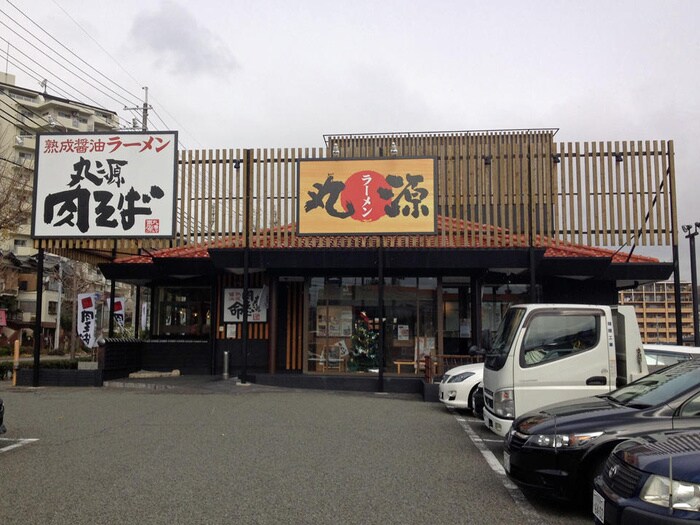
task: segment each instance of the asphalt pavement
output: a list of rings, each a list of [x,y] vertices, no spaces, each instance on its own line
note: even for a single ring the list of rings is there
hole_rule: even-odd
[[[463,523],[467,524],[590,523],[589,517],[556,507],[534,507],[510,488],[466,429],[479,426],[477,420],[447,411],[440,403],[424,403],[418,395],[334,392],[278,388],[207,377],[184,376],[112,381],[102,388],[45,387],[11,387],[8,381],[0,381],[0,396],[5,400],[7,432],[0,441],[0,524],[214,524],[218,523],[293,524],[383,524]]]

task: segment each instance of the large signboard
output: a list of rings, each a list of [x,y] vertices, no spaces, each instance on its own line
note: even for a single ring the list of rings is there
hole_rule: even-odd
[[[175,232],[176,177],[177,173],[177,132],[132,132],[65,134],[38,134],[37,141],[34,192],[34,212],[32,224],[32,237],[37,238],[93,237],[146,238],[172,237]]]
[[[298,164],[298,186],[299,190],[298,231],[299,235],[340,234],[392,234],[435,233],[437,229],[436,202],[436,162],[434,158],[382,158],[378,159],[338,160],[333,159],[313,160],[300,160]]]

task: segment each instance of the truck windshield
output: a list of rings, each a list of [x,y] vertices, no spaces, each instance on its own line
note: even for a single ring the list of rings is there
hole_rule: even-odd
[[[486,367],[493,370],[500,370],[504,365],[506,360],[519,326],[525,314],[525,309],[521,308],[510,308],[507,312],[500,324],[491,347],[491,351],[487,354],[485,362]]]

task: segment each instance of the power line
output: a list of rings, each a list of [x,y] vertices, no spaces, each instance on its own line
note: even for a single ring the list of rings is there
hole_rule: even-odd
[[[10,164],[16,165],[16,166],[20,167],[25,168],[25,166],[16,162],[11,160],[4,157],[0,157],[0,161],[1,160]],[[0,177],[5,177],[4,175],[0,174]]]
[[[22,65],[6,54],[6,60],[29,76],[38,81],[42,78],[42,75],[30,67]],[[53,88],[58,94],[62,95],[65,99],[69,101],[75,97],[65,91],[58,86],[54,85]],[[128,121],[114,112],[118,119],[120,119],[127,123]],[[96,105],[96,107],[101,108],[101,106],[97,102],[93,101]],[[40,116],[30,108],[26,108],[28,109],[38,116]],[[25,66],[29,70],[25,69]],[[42,115],[41,118],[45,118]],[[1,52],[5,50],[0,50]],[[1,36],[0,40],[2,40]],[[39,76],[32,76],[37,75]]]
[[[121,63],[106,50],[88,31],[61,6],[54,0],[54,4],[91,40],[96,45],[134,82],[138,82]],[[178,125],[178,127],[186,131],[184,127],[178,123],[176,119],[171,115],[170,115],[165,107],[161,105],[161,107],[166,114]],[[164,122],[162,118],[158,117],[166,130],[171,128]],[[7,2],[11,4],[10,0],[6,0]],[[153,100],[158,104],[157,100]],[[17,8],[13,4],[13,7]]]
[[[21,54],[29,60],[40,67],[44,69],[52,76],[64,83],[69,84],[60,77],[44,66],[15,46],[11,46]],[[72,87],[75,91],[86,99],[94,103],[95,105],[100,106],[100,104],[93,99],[76,88]],[[12,44],[7,40],[1,36],[0,35],[0,40]],[[76,98],[74,97],[68,96],[67,98]]]
[[[18,33],[4,22],[0,19],[0,24],[6,27],[14,34],[40,53],[75,77],[84,82],[97,91],[117,102],[121,102],[98,88],[97,88],[84,78],[69,69],[63,64],[40,49],[35,45]],[[0,13],[2,13],[38,41],[41,45],[45,46],[51,51],[55,53],[55,51],[49,47],[35,35],[20,25],[11,17],[0,8]],[[99,85],[110,91],[115,95],[122,98],[122,102],[127,99],[115,91],[98,80],[95,80]],[[57,55],[60,57],[83,74],[89,77],[91,75],[86,71],[78,67],[61,55]]]
[[[99,93],[116,102],[123,102],[124,96],[108,86],[83,68],[78,66],[67,56],[44,43],[45,38],[39,38],[31,26],[27,27],[22,22],[8,14],[7,10],[0,9],[0,13],[4,15],[14,24],[24,32],[48,49],[65,63],[60,62],[48,54],[4,22],[0,21],[2,25],[8,28],[26,46],[30,46],[42,56],[58,65],[65,71],[74,76]],[[7,39],[0,36],[0,40],[5,42],[42,71],[47,71],[50,81],[53,77],[52,88],[68,99],[77,98],[61,88],[61,84],[97,106],[102,108],[102,105],[72,84],[68,82],[45,66],[14,45]],[[44,35],[101,77],[107,80],[109,84],[122,91],[132,98],[137,98],[133,93],[102,73],[62,43],[21,10],[11,0],[6,0],[8,4],[18,12]],[[104,53],[131,79],[137,82],[132,75],[94,38],[62,7],[54,0],[54,4]],[[45,79],[47,75],[40,73],[29,67],[34,76],[15,60],[11,60],[9,52],[5,51],[6,60],[22,71],[38,81]],[[182,130],[191,135],[162,105],[158,104],[161,111],[168,115]],[[117,114],[118,119],[122,123],[122,127],[130,128],[133,123]],[[161,122],[165,129],[171,129],[157,112],[151,108],[155,117]],[[106,90],[118,97],[121,101],[104,91]],[[105,89],[101,89],[90,81],[97,83]],[[178,140],[179,146],[183,148],[182,140]],[[79,71],[83,75],[76,73],[73,69]]]
[[[25,13],[13,4],[10,0],[6,0],[11,6],[31,22],[35,26],[41,30],[42,32],[83,63],[104,78],[112,83],[127,94],[134,99],[138,99],[138,96],[132,93],[109,77],[103,74],[103,73],[87,62],[54,37]],[[68,16],[77,24],[77,22],[61,8],[64,12]],[[100,47],[103,51],[108,54],[101,46]],[[94,41],[99,47],[99,42]]]
[[[0,112],[1,112],[13,119],[15,119],[16,122],[8,120],[7,118],[2,118],[8,122],[9,122],[15,126],[17,126],[21,125],[19,119],[10,113],[5,110],[1,108],[0,107]]]
[[[118,65],[127,76],[136,83],[138,82],[105,48],[95,39],[61,6],[54,0],[53,0],[54,4],[77,26],[81,29],[90,40],[96,45],[108,56]],[[133,97],[138,98],[137,95]],[[9,2],[10,4],[9,0],[5,0]]]
[[[47,54],[38,47],[17,32],[1,20],[0,19],[0,24],[7,28],[14,34],[34,49],[47,58],[66,71],[105,96],[118,103],[124,103],[125,97],[120,101],[104,91],[96,87],[76,73],[52,57]],[[78,89],[74,87],[75,90],[85,96]],[[58,78],[60,78],[55,73],[51,73]],[[85,71],[77,68],[82,72],[87,74]],[[5,14],[1,9],[0,13]],[[46,68],[47,71],[51,71]],[[120,96],[114,92],[113,93]]]
[[[45,126],[47,124],[41,124],[37,122],[29,116],[22,113],[15,107],[4,100],[0,98],[0,102],[1,102],[15,111],[24,118],[28,119],[34,124],[40,128]],[[22,107],[26,109],[42,119],[46,120],[44,117],[39,115],[29,108],[21,104],[11,97],[11,96],[7,95],[6,96],[15,102]],[[22,123],[21,127],[25,127],[25,123]],[[21,122],[21,119],[17,119],[17,120]]]

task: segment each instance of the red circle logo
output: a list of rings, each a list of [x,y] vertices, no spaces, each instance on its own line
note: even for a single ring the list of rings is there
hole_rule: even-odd
[[[377,172],[369,170],[363,170],[355,173],[350,176],[345,183],[345,187],[340,196],[342,206],[347,212],[349,203],[355,209],[351,219],[363,222],[372,222],[377,220],[385,215],[385,206],[391,202],[390,193],[392,189],[387,182],[384,176]],[[386,190],[385,194],[389,196],[385,198],[380,196],[379,189]]]

